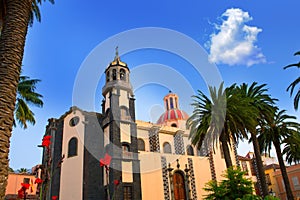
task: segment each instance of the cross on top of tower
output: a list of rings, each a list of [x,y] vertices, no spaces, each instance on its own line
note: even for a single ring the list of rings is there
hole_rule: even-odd
[[[116,46],[115,51],[116,51],[115,54],[115,60],[119,60],[120,59],[118,50],[118,46]]]

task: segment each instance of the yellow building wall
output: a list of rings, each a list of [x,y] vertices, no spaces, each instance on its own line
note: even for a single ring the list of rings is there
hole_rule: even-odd
[[[195,179],[196,190],[198,199],[202,199],[207,193],[203,190],[205,184],[211,180],[211,176],[210,165],[208,157],[193,156],[181,155],[169,154],[150,152],[146,152],[140,151],[139,156],[141,167],[141,180],[143,200],[164,199],[164,193],[162,169],[161,158],[163,155],[166,159],[167,167],[171,164],[171,166],[174,170],[173,171],[177,169],[177,158],[179,161],[180,169],[184,171],[186,164],[189,169],[188,158],[191,158],[193,162],[193,167]],[[217,174],[221,174],[225,168],[217,168]],[[220,159],[215,160],[215,166],[219,165]],[[218,175],[217,178],[219,180],[222,178]],[[169,192],[171,190],[169,185]],[[169,177],[168,176],[169,183],[170,183]],[[171,196],[171,192],[169,195]],[[192,196],[192,190],[191,193]]]
[[[273,193],[274,191],[277,197],[279,196],[278,194],[280,193],[276,180],[274,172],[274,169],[272,168],[268,169],[265,170],[266,177],[268,173],[270,180],[271,184],[268,185],[268,189],[270,192],[272,188]]]

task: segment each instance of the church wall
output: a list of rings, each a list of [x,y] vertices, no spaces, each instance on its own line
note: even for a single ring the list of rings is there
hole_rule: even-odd
[[[65,117],[64,121],[63,138],[62,153],[65,157],[63,164],[61,167],[61,177],[60,199],[70,199],[74,200],[78,199],[82,199],[83,193],[82,189],[83,177],[83,163],[84,157],[83,159],[84,147],[83,145],[84,141],[84,135],[83,137],[84,130],[84,126],[83,121],[85,121],[84,117],[80,111],[74,111]],[[76,137],[78,140],[77,156],[68,157],[68,143],[72,137]],[[73,127],[70,126],[69,121],[77,115],[80,119],[79,123]]]

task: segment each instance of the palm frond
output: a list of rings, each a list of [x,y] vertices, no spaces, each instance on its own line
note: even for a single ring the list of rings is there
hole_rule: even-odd
[[[27,122],[28,122],[34,125],[35,123],[34,114],[30,109],[24,100],[18,98],[17,100],[15,112],[15,121],[17,121],[22,128],[26,129],[27,127]]]
[[[293,56],[300,55],[300,51],[299,51],[293,54],[295,55]]]

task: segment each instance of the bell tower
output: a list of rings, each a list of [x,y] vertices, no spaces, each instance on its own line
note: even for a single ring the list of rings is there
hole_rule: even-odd
[[[104,98],[102,105],[102,113],[104,114],[104,118],[102,124],[104,132],[104,143],[105,151],[112,157],[110,165],[108,180],[105,178],[104,183],[109,190],[110,200],[114,194],[114,199],[129,199],[138,200],[142,199],[140,171],[140,162],[138,158],[137,139],[137,128],[135,120],[135,101],[132,87],[130,83],[130,71],[126,63],[122,62],[119,55],[117,46],[116,50],[116,54],[114,59],[105,70],[106,82],[102,90],[102,94]],[[120,184],[116,187],[114,183],[119,182]]]

